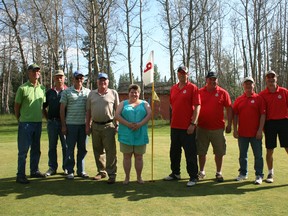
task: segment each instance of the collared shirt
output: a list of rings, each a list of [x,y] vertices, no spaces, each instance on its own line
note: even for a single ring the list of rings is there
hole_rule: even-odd
[[[209,130],[216,130],[225,128],[224,112],[224,108],[227,107],[231,106],[231,100],[229,95],[227,91],[222,88],[216,85],[216,89],[212,91],[207,91],[207,87],[205,86],[199,90],[199,92],[201,100],[201,106],[200,113],[198,119],[198,123],[199,127]]]
[[[244,137],[255,137],[259,127],[260,119],[261,115],[266,113],[266,109],[264,100],[262,97],[255,93],[252,94],[251,97],[247,97],[245,93],[244,93],[236,99],[233,106],[233,110],[236,115],[238,115],[238,132],[239,136]]]
[[[45,95],[45,87],[38,82],[36,86],[35,86],[29,81],[27,81],[27,82],[21,85],[16,92],[15,103],[21,104],[20,111],[20,116],[19,121],[22,122],[42,122],[42,112],[43,104],[46,100]]]
[[[287,108],[288,110],[288,90],[282,87],[278,86],[277,86],[275,92],[270,92],[267,88],[259,93],[264,99],[266,103],[266,111],[267,115],[266,116],[266,120],[272,120],[287,119],[288,117]]]

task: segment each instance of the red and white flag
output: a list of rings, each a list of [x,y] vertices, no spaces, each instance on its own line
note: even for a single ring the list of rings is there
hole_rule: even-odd
[[[150,56],[149,54],[149,58],[146,64],[143,75],[143,81],[144,85],[147,85],[154,82],[154,51],[151,51]]]

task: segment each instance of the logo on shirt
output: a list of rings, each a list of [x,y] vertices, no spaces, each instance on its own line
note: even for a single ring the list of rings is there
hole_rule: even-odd
[[[215,97],[218,97],[220,95],[217,93],[216,92]]]
[[[282,99],[282,96],[280,95],[278,95],[278,99]]]
[[[251,100],[251,103],[254,104],[255,102],[255,100]]]
[[[183,94],[186,94],[186,90],[183,90]]]

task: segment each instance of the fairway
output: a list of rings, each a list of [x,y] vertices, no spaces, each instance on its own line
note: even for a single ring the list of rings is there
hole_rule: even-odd
[[[224,183],[218,183],[214,182],[215,168],[211,146],[209,150],[206,172],[207,177],[195,186],[190,188],[186,187],[188,176],[186,171],[184,158],[182,158],[181,170],[182,181],[165,182],[161,179],[170,173],[169,151],[170,141],[168,124],[164,122],[157,122],[154,131],[154,152],[153,181],[148,181],[152,179],[151,170],[151,128],[149,129],[150,135],[150,143],[144,158],[143,178],[146,184],[142,185],[137,183],[134,166],[131,171],[131,183],[123,186],[124,174],[122,166],[122,154],[120,154],[118,145],[118,172],[116,184],[110,185],[106,183],[107,178],[98,182],[91,180],[84,180],[77,178],[73,180],[66,180],[59,169],[60,174],[44,179],[32,179],[30,184],[26,185],[16,184],[15,180],[17,161],[17,126],[14,119],[6,116],[4,120],[1,116],[0,131],[1,136],[0,143],[1,156],[0,161],[0,215],[124,215],[204,215],[287,215],[288,211],[287,203],[288,183],[288,175],[287,166],[288,158],[284,150],[279,148],[275,149],[274,157],[275,163],[275,174],[274,183],[268,184],[264,182],[260,185],[254,185],[253,154],[249,147],[249,177],[247,181],[237,182],[233,180],[238,174],[238,148],[236,140],[231,135],[227,135],[227,154],[224,160],[223,169]],[[43,123],[43,128],[41,148],[42,152],[40,163],[40,170],[44,172],[48,169],[47,160],[48,143],[47,139],[46,123]],[[86,159],[86,171],[91,176],[97,174],[92,149],[91,138],[89,138],[88,151]],[[58,161],[61,167],[61,157],[60,146],[58,146]],[[26,171],[29,175],[29,158],[26,165]],[[267,175],[267,168],[266,163],[264,167],[265,179]],[[263,153],[265,161],[265,147]]]

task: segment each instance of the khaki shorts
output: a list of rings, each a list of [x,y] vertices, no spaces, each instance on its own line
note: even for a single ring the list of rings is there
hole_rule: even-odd
[[[143,155],[146,151],[146,144],[138,146],[129,145],[121,143],[120,144],[120,152],[125,153],[132,153],[141,154]]]
[[[196,133],[196,139],[197,151],[198,155],[205,155],[207,154],[210,142],[211,142],[213,149],[213,153],[218,156],[222,156],[226,154],[226,141],[224,131],[224,129],[214,130],[208,130],[198,127],[197,126]]]

